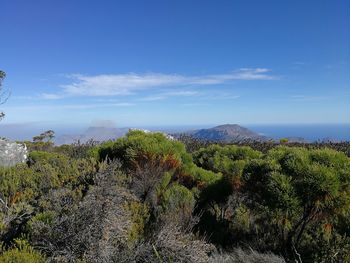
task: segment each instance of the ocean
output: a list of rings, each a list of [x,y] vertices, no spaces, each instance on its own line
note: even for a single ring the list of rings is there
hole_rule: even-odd
[[[262,125],[253,124],[255,125],[242,125],[262,135],[276,139],[287,137],[301,137],[310,142],[319,140],[328,139],[336,141],[350,141],[350,124],[300,124],[270,125],[266,124]]]
[[[326,139],[337,141],[350,141],[350,124],[283,124],[285,125],[277,124],[240,124],[240,125],[265,136],[277,139],[288,137],[299,137],[303,138],[309,142]],[[85,131],[88,127],[71,127],[68,125],[53,125],[49,123],[47,124],[36,125],[24,124],[16,124],[12,125],[0,124],[0,137],[5,137],[14,140],[21,140],[25,139],[30,140],[33,136],[51,128],[55,131],[57,136],[65,134],[80,134]],[[143,128],[151,130],[161,130],[169,133],[182,132],[196,129],[209,128],[216,126],[217,125],[178,125],[176,126],[162,126],[140,127],[138,128]]]

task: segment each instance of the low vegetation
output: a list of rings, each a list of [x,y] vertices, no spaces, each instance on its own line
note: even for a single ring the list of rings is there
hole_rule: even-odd
[[[328,145],[292,145],[285,143],[269,145],[263,144],[221,145],[192,141],[188,138],[183,142],[166,138],[163,134],[132,131],[126,137],[100,144],[91,141],[85,144],[54,146],[51,141],[53,133],[43,134],[33,142],[26,142],[29,152],[28,162],[12,167],[0,167],[0,262],[220,262],[350,262],[350,160],[344,148],[334,149]]]

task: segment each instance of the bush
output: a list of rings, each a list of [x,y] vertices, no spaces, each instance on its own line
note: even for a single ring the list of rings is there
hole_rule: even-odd
[[[187,262],[192,263],[207,263],[209,259],[209,254],[213,252],[215,248],[211,245],[202,240],[196,239],[192,233],[185,231],[179,226],[171,224],[168,224],[159,226],[157,231],[145,242],[141,242],[133,249],[133,253],[127,256],[127,260],[123,261],[121,260],[117,262],[158,262],[166,262],[183,263]]]
[[[210,258],[209,263],[285,263],[285,260],[283,258],[270,253],[258,253],[258,252],[251,249],[252,250],[243,250],[240,248],[236,248],[233,252],[229,253],[217,253],[213,254]]]
[[[256,215],[272,223],[270,231],[280,238],[279,244],[286,252],[288,257],[298,257],[295,249],[301,249],[302,241],[311,226],[326,223],[330,223],[345,212],[350,204],[350,163],[348,157],[341,153],[329,149],[317,150],[309,150],[301,148],[293,148],[280,146],[270,151],[264,160],[253,161],[244,169],[244,190],[250,199],[247,203],[255,211]]]
[[[126,137],[99,145],[93,143],[46,147],[37,143],[31,145],[30,159],[27,164],[19,164],[14,167],[0,167],[0,262],[114,262],[284,262],[280,254],[289,262],[350,262],[350,212],[350,159],[344,154],[317,144],[296,148],[292,142],[281,146],[276,143],[263,144],[249,143],[252,147],[263,150],[264,154],[251,148],[231,145],[192,144],[193,158],[181,142],[172,140],[162,134],[132,131]],[[30,243],[17,239],[27,237]],[[243,245],[245,249],[234,248]]]
[[[45,257],[40,253],[36,251],[29,245],[27,241],[23,240],[16,240],[15,242],[15,246],[12,248],[8,250],[1,253],[0,254],[0,262],[5,263],[44,263],[45,261]]]
[[[138,158],[142,158],[144,154],[152,156],[160,156],[164,158],[171,156],[173,159],[183,163],[190,162],[191,158],[187,152],[186,154],[185,146],[181,143],[177,141],[167,139],[166,136],[161,133],[145,133],[141,131],[130,131],[126,136],[121,138],[114,142],[112,141],[104,143],[98,148],[99,155],[101,160],[105,159],[107,157],[111,159],[119,159],[127,164],[132,165],[134,161],[138,161]]]

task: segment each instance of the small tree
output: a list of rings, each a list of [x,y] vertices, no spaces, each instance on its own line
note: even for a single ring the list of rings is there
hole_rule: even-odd
[[[42,142],[46,140],[47,142],[51,142],[55,136],[55,132],[53,130],[49,130],[47,131],[46,131],[37,136],[34,136],[33,138],[33,142]]]
[[[277,147],[269,152],[263,160],[254,160],[245,168],[243,176],[244,182],[244,190],[249,196],[248,205],[261,216],[266,216],[265,222],[273,226],[271,230],[277,233],[276,238],[280,238],[287,257],[292,258],[297,262],[301,262],[300,256],[296,249],[301,247],[303,238],[310,227],[324,224],[331,229],[333,220],[342,215],[350,207],[350,165],[349,158],[343,154],[329,149],[311,150],[300,148]]]
[[[55,136],[55,132],[53,130],[50,130],[46,131],[43,133],[42,134],[46,140],[47,139],[48,141],[52,141],[53,140]]]
[[[287,138],[281,138],[280,140],[280,144],[287,144],[289,141],[289,139]]]

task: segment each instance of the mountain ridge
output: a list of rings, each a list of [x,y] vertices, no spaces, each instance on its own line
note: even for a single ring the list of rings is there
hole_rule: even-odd
[[[197,139],[216,142],[233,143],[237,143],[245,141],[257,141],[261,142],[272,141],[279,141],[279,139],[265,136],[238,124],[223,124],[214,127],[190,130],[182,132],[164,132],[167,134],[172,134],[176,139],[181,135],[189,136]],[[128,127],[118,128],[114,127],[94,126],[90,126],[82,134],[66,134],[57,137],[55,141],[56,145],[69,144],[79,141],[84,143],[91,139],[99,142],[119,138],[125,135],[128,131],[134,129]],[[303,137],[290,137],[284,137],[290,142],[298,142],[303,143],[307,142]],[[161,132],[165,131],[158,131]]]
[[[58,145],[67,144],[71,144],[78,141],[78,140],[83,143],[89,141],[91,138],[95,141],[104,141],[112,139],[116,139],[125,135],[129,130],[129,128],[104,127],[102,126],[90,126],[81,134],[75,134],[71,135],[67,134],[59,136],[54,142]]]
[[[185,132],[184,134],[192,137],[197,139],[213,141],[222,142],[238,142],[247,140],[266,141],[270,140],[270,138],[259,134],[245,127],[241,126],[237,124],[225,124],[221,125],[206,129],[200,129],[192,131]]]

